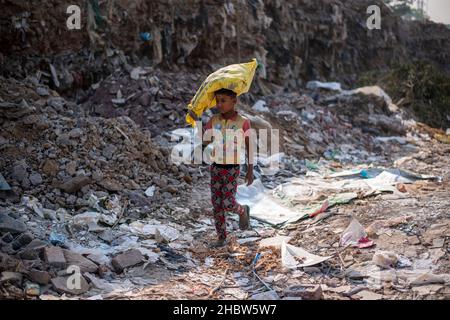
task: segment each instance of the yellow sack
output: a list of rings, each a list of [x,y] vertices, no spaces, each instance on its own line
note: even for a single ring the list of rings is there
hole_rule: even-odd
[[[209,75],[199,88],[191,102],[188,106],[188,110],[191,110],[198,117],[200,117],[204,111],[215,106],[216,102],[214,92],[221,89],[228,89],[234,91],[238,96],[249,91],[257,66],[257,60],[255,59],[247,63],[229,65],[220,69]],[[188,113],[186,116],[186,122],[194,127],[195,125],[195,121]]]

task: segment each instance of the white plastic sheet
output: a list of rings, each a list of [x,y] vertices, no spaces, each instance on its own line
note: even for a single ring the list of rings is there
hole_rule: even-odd
[[[308,90],[309,89],[312,90],[320,88],[323,89],[333,90],[336,91],[342,91],[341,84],[337,82],[327,82],[313,81],[309,81],[306,86]]]
[[[312,254],[305,250],[299,247],[296,247],[285,242],[283,242],[281,247],[282,265],[287,268],[294,269],[302,267],[306,267],[316,265],[321,263],[331,258],[333,256],[325,256],[325,257]]]

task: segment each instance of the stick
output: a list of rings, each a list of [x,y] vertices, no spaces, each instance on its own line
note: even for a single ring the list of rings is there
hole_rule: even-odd
[[[227,268],[224,273],[222,281],[214,288],[209,292],[208,297],[208,298],[212,296],[216,291],[220,289],[221,285],[222,286],[226,279],[227,273],[228,275],[229,268]]]
[[[257,274],[255,270],[253,268],[253,273],[262,284],[271,291],[273,289],[267,285]]]

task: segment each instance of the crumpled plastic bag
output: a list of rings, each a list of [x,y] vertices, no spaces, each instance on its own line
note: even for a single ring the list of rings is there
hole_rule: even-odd
[[[214,72],[207,77],[198,90],[188,106],[188,110],[192,111],[197,117],[200,117],[204,111],[215,106],[216,102],[214,92],[221,89],[228,89],[236,93],[238,96],[248,91],[252,82],[258,64],[256,59],[246,63],[229,65]],[[195,125],[195,121],[188,112],[186,116],[186,122],[194,127]]]
[[[365,248],[373,246],[374,242],[367,237],[367,234],[364,228],[357,219],[353,218],[349,225],[343,232],[341,236],[340,242],[340,246],[346,246],[350,245],[354,247]]]

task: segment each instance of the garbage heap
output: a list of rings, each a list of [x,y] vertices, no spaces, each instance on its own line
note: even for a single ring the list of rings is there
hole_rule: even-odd
[[[127,116],[120,116],[112,118],[94,117],[87,115],[81,106],[66,100],[49,88],[31,83],[2,78],[0,91],[2,99],[0,124],[2,128],[0,141],[2,152],[0,163],[5,180],[10,181],[15,195],[28,194],[38,197],[46,208],[68,207],[76,209],[85,205],[88,196],[94,191],[128,195],[130,199],[140,204],[151,204],[141,192],[154,184],[159,187],[151,203],[156,206],[160,196],[171,197],[188,186],[187,181],[191,182],[189,170],[185,165],[178,166],[168,163],[169,150],[160,148],[152,139],[149,131],[141,128]]]

